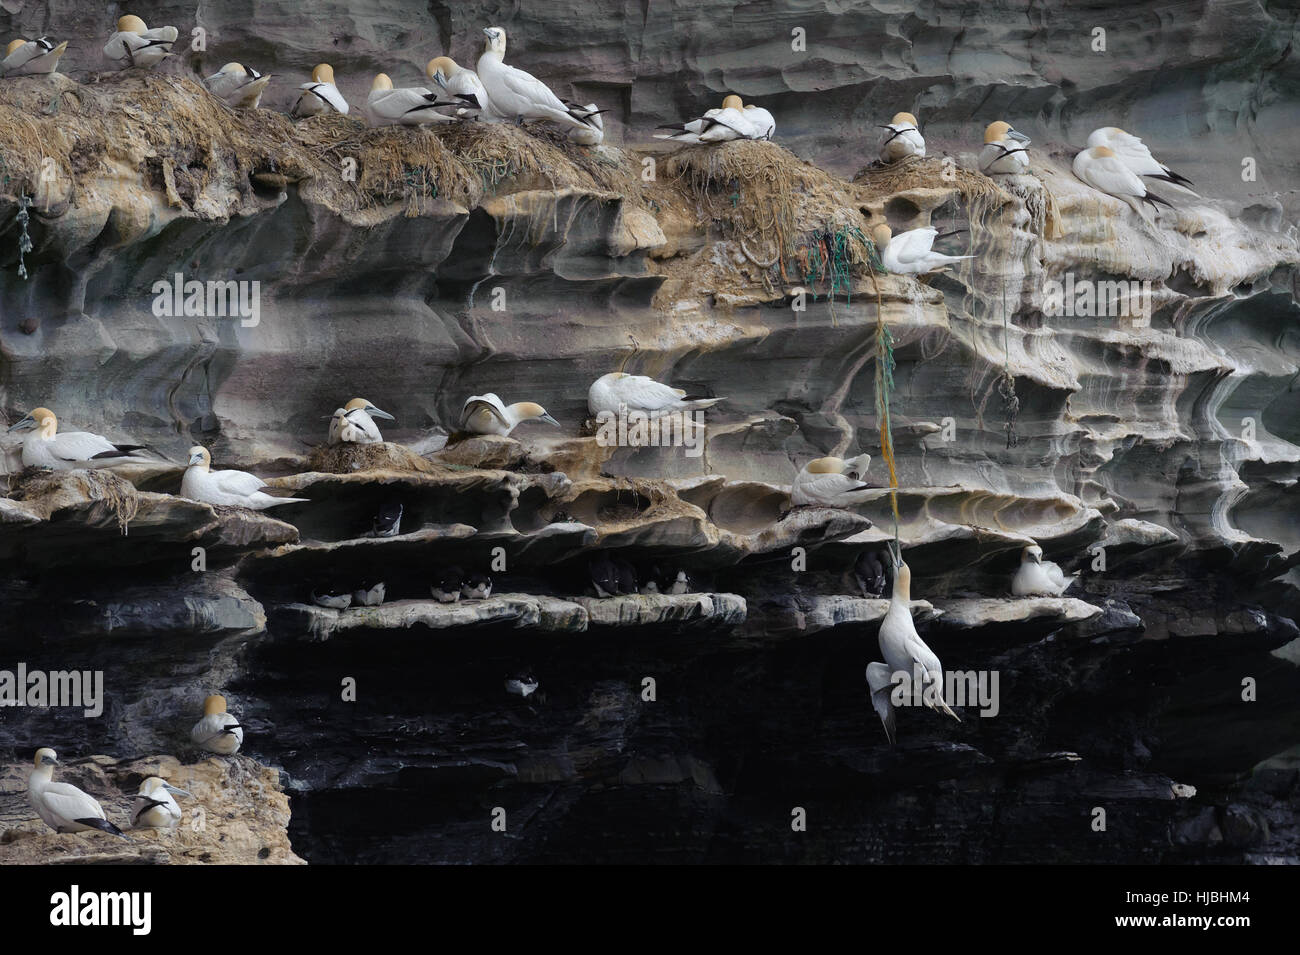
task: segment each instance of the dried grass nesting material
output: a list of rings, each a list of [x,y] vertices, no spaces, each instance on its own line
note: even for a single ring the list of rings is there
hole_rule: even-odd
[[[130,521],[136,516],[139,508],[139,494],[131,483],[105,469],[93,469],[66,471],[52,471],[29,469],[17,476],[10,498],[36,503],[45,517],[62,507],[73,506],[87,500],[95,502],[91,509],[90,522],[98,524],[111,519],[117,523],[122,534],[127,534]]]

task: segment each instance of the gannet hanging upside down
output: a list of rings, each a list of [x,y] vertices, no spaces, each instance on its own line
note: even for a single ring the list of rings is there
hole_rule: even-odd
[[[46,408],[36,408],[9,428],[9,432],[36,429],[24,439],[22,457],[23,466],[64,470],[106,467],[138,459],[133,457],[134,453],[146,449],[144,445],[116,444],[99,435],[87,432],[70,432],[58,433],[56,416]]]
[[[1137,175],[1167,182],[1178,186],[1195,195],[1188,187],[1193,184],[1191,180],[1174,172],[1154,158],[1149,149],[1140,138],[1115,127],[1105,127],[1092,131],[1085,146],[1089,147],[1104,146],[1110,148],[1127,167]]]
[[[933,244],[940,235],[937,229],[929,227],[910,230],[894,235],[888,225],[882,223],[872,228],[872,238],[885,268],[892,273],[917,275],[936,271],[966,259],[975,258],[971,255],[953,256],[933,251]]]
[[[894,115],[890,123],[880,127],[888,132],[883,134],[879,155],[883,162],[892,163],[911,156],[924,158],[926,154],[926,144],[920,132],[915,116],[908,112],[899,112]]]
[[[173,26],[149,29],[140,17],[126,14],[117,21],[117,30],[104,47],[104,56],[119,69],[135,67],[151,68],[156,66],[172,54],[171,47],[178,37],[178,30]]]
[[[919,692],[924,705],[960,720],[943,699],[944,686],[943,673],[939,659],[920,637],[915,628],[910,608],[911,570],[900,557],[891,554],[891,563],[894,568],[894,579],[889,608],[880,628],[878,641],[885,663],[875,662],[866,666],[866,679],[870,688],[872,704],[881,720],[891,745],[896,741],[895,717],[891,701],[896,673],[905,675],[898,678],[901,684],[910,687],[912,695]],[[919,690],[914,685],[918,668],[922,686]]]
[[[210,92],[231,107],[253,109],[258,107],[261,98],[272,77],[244,67],[239,62],[232,62],[224,65],[221,70],[204,80]]]
[[[540,405],[533,402],[519,402],[506,406],[494,392],[469,397],[462,408],[461,427],[466,431],[477,434],[491,434],[507,436],[521,423],[531,420],[540,420],[559,428],[559,423]]]
[[[1061,595],[1077,582],[1078,574],[1068,577],[1056,563],[1043,560],[1043,551],[1038,545],[1034,544],[1023,548],[1021,563],[1013,577],[1011,589],[1014,596],[1042,595],[1053,596]]]
[[[59,763],[54,749],[42,748],[35,753],[34,768],[28,779],[28,798],[40,818],[57,833],[67,833],[96,830],[124,838],[128,838],[117,826],[108,821],[99,802],[78,788],[69,784],[52,782],[53,768]]]
[[[15,39],[7,45],[5,58],[0,63],[0,75],[28,75],[51,74],[57,72],[58,62],[68,47],[66,40],[56,46],[47,36],[32,40]]]
[[[372,444],[383,442],[383,437],[373,419],[377,417],[392,421],[396,421],[392,415],[379,409],[365,398],[353,398],[341,409],[337,409],[331,419],[328,436],[328,442],[331,446],[346,443]]]
[[[1029,158],[1026,148],[1030,142],[1029,138],[1015,130],[1005,121],[997,121],[986,126],[984,145],[978,160],[980,171],[987,175],[1016,175],[1026,173],[1029,168]]]
[[[1149,191],[1142,179],[1127,166],[1110,147],[1096,146],[1083,150],[1074,158],[1073,171],[1077,178],[1098,191],[1122,200],[1142,217],[1143,209],[1139,202],[1149,203],[1158,212],[1158,204],[1172,207],[1171,203]]]
[[[349,105],[336,86],[333,69],[328,63],[317,64],[312,73],[312,81],[298,87],[303,90],[291,111],[291,116],[296,118],[327,114],[333,111],[346,116],[349,112]]]
[[[190,734],[192,742],[203,750],[221,755],[234,755],[243,743],[243,730],[236,718],[228,712],[225,698],[220,695],[211,695],[205,698],[204,715],[193,727]]]
[[[870,486],[862,481],[872,457],[865,453],[853,458],[823,457],[808,462],[795,477],[791,489],[791,501],[793,506],[809,506],[816,505],[841,508],[851,507],[870,499]]]
[[[176,828],[181,821],[182,813],[172,794],[194,798],[191,793],[173,786],[159,777],[148,777],[142,782],[134,801],[132,816],[132,827],[136,829],[147,828]]]
[[[684,390],[671,387],[645,376],[616,372],[602,376],[590,386],[588,400],[589,411],[595,416],[603,412],[617,414],[623,409],[642,412],[653,418],[672,412],[696,410],[708,408],[726,399],[720,398],[688,397]]]
[[[289,497],[290,491],[269,487],[259,478],[249,473],[237,470],[210,470],[211,458],[208,450],[200,446],[190,448],[189,465],[182,479],[180,496],[191,500],[215,505],[236,506],[259,510],[290,503],[306,503],[310,499]]]
[[[548,120],[569,128],[592,129],[592,122],[582,117],[586,110],[572,110],[545,84],[529,73],[505,64],[503,59],[507,43],[506,33],[502,28],[494,26],[483,29],[486,39],[485,50],[477,62],[477,74],[487,92],[493,110],[499,114],[520,123],[529,120]]]

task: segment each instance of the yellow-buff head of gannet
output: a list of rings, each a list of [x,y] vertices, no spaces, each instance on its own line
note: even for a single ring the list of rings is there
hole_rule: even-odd
[[[10,433],[34,428],[39,430],[42,436],[48,439],[54,437],[57,432],[57,419],[53,412],[43,407],[39,407],[34,409],[8,429]]]
[[[501,27],[492,26],[484,29],[484,33],[487,38],[485,45],[486,51],[497,53],[503,56],[506,51],[507,40],[505,31]]]
[[[173,793],[193,798],[193,794],[173,786],[161,777],[151,776],[142,781],[137,795],[150,796],[161,789]]]
[[[222,66],[218,73],[234,73],[247,76],[247,70],[243,65],[237,62],[231,62]]]
[[[6,46],[6,56],[12,54],[16,50],[27,42],[25,39],[20,38],[12,41]]]
[[[985,144],[1003,141],[1008,131],[1012,128],[1011,125],[1003,121],[995,121],[987,126],[985,131],[984,140]]]
[[[906,123],[914,126],[918,126],[915,116],[909,112],[899,112],[894,115],[891,121],[892,124],[897,125]]]
[[[1030,562],[1042,564],[1043,556],[1042,548],[1035,544],[1024,547],[1022,554],[1022,562]]]
[[[367,399],[358,397],[350,400],[345,406],[346,412],[361,410],[371,415],[391,420],[396,420],[392,415],[379,409],[375,406]]]
[[[900,558],[896,561],[893,588],[893,596],[900,601],[911,601],[910,591],[911,577],[910,567]]]
[[[189,454],[188,464],[192,466],[198,466],[204,471],[209,471],[211,463],[211,456],[207,449],[200,446],[190,447]]]
[[[807,464],[806,469],[809,473],[818,474],[843,474],[845,467],[845,462],[840,458],[831,456],[815,459]]]
[[[44,747],[37,750],[34,757],[34,768],[48,778],[52,775],[54,766],[58,764],[57,754],[52,748]]]
[[[312,75],[313,81],[323,83],[335,83],[333,68],[329,64],[322,63],[313,68]]]
[[[425,71],[427,78],[433,79],[441,85],[447,80],[461,71],[461,67],[452,59],[446,56],[439,56],[429,61]],[[442,77],[441,81],[437,80],[438,75]]]
[[[723,109],[729,108],[739,110],[743,110],[744,107],[742,98],[734,94],[732,94],[725,97],[722,104]]]
[[[394,88],[391,79],[386,73],[377,74],[372,83],[371,91],[391,90]]]
[[[133,15],[126,15],[119,18],[117,22],[117,31],[121,33],[128,32],[139,34],[143,34],[148,29],[145,23],[140,17]]]
[[[1108,147],[1104,146],[1098,146],[1092,148],[1091,152],[1094,158],[1114,157],[1116,155],[1114,151]]]
[[[888,244],[892,237],[892,231],[887,224],[881,223],[875,226],[871,231],[871,236],[874,243],[878,249],[882,249]]]
[[[204,705],[204,715],[207,716],[223,714],[227,712],[227,702],[224,696],[220,695],[210,695],[205,698]]]

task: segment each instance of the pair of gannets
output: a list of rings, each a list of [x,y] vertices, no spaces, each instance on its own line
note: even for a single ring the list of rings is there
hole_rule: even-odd
[[[178,30],[172,26],[149,29],[140,17],[132,15],[126,15],[118,19],[116,30],[103,49],[105,57],[119,69],[134,67],[153,68],[172,54],[171,49],[178,37]]]
[[[1004,121],[995,121],[986,127],[984,138],[984,145],[978,160],[980,171],[987,175],[1016,175],[1026,173],[1029,168],[1029,159],[1026,147],[1030,144],[1030,139],[1017,131]]]
[[[603,375],[589,387],[588,408],[592,415],[603,413],[619,414],[623,410],[641,412],[652,418],[671,413],[707,409],[725,398],[690,397],[685,390],[673,388],[646,376],[617,372]]]
[[[1096,190],[1120,199],[1134,209],[1139,215],[1143,214],[1142,202],[1156,209],[1158,205],[1172,206],[1169,202],[1147,188],[1144,178],[1152,178],[1175,185],[1195,195],[1188,187],[1192,182],[1158,162],[1140,139],[1116,127],[1106,127],[1093,131],[1088,138],[1087,147],[1074,158],[1073,169],[1075,176]]]
[[[866,667],[865,675],[871,694],[872,705],[881,720],[890,743],[896,742],[896,724],[891,698],[895,685],[895,678],[912,693],[919,693],[925,705],[960,720],[943,699],[944,684],[942,666],[937,656],[922,640],[916,630],[910,608],[911,570],[900,556],[890,554],[890,562],[894,569],[894,578],[889,607],[878,633],[878,643],[885,662],[873,662]],[[918,689],[912,685],[919,674],[923,686]]]
[[[52,411],[42,407],[34,409],[8,429],[9,433],[34,429],[23,441],[22,460],[24,466],[62,470],[106,467],[136,459],[132,455],[146,447],[142,445],[117,444],[99,435],[87,432],[58,432],[57,418]]]
[[[467,399],[462,409],[461,426],[463,430],[476,434],[491,434],[507,436],[521,423],[532,420],[539,420],[558,427],[559,423],[539,404],[532,402],[517,402],[507,406],[495,393],[471,396]]]
[[[291,111],[291,116],[296,118],[335,113],[345,115],[349,114],[349,105],[335,84],[334,72],[330,64],[322,63],[313,68],[311,81],[300,85],[302,92]]]
[[[465,105],[465,100],[458,98],[447,100],[425,87],[394,88],[391,78],[387,74],[381,73],[375,77],[363,111],[368,124],[372,126],[399,125],[423,125],[431,123],[453,122],[461,118],[457,111]],[[426,74],[433,72],[433,61],[426,68]]]
[[[933,251],[933,244],[939,238],[957,233],[940,234],[934,227],[926,227],[910,230],[894,235],[888,224],[880,223],[872,229],[872,238],[884,266],[888,271],[899,274],[926,274],[975,256],[969,255],[955,256]]]
[[[236,61],[224,65],[217,73],[205,78],[204,82],[212,93],[233,108],[257,108],[264,92],[272,77],[247,68]]]
[[[1044,595],[1051,596],[1059,596],[1077,582],[1078,574],[1067,577],[1056,563],[1043,560],[1043,551],[1038,545],[1034,544],[1024,548],[1022,552],[1021,563],[1013,577],[1011,589],[1014,596]]]
[[[333,446],[345,443],[370,444],[383,442],[383,437],[373,419],[377,417],[392,421],[396,421],[392,415],[376,407],[366,399],[357,397],[350,400],[344,407],[336,409],[330,420],[327,440],[329,445]]]
[[[889,132],[883,133],[879,155],[883,162],[892,163],[908,157],[924,158],[926,154],[926,145],[914,115],[908,112],[900,112],[895,114],[890,123],[880,127]]]
[[[1117,127],[1105,127],[1093,131],[1089,136],[1086,144],[1088,148],[1104,147],[1110,149],[1127,168],[1138,176],[1155,179],[1175,185],[1195,195],[1188,187],[1193,184],[1191,180],[1174,172],[1167,166],[1157,161],[1141,139]]]
[[[5,58],[0,63],[0,75],[28,75],[51,74],[57,72],[59,60],[66,51],[67,41],[55,45],[49,37],[41,37],[33,40],[15,39],[8,44]]]
[[[769,140],[774,135],[775,125],[774,119],[769,111],[751,104],[746,106],[739,96],[732,94],[725,97],[721,107],[708,110],[702,117],[683,124],[665,124],[658,127],[672,132],[654,134],[655,138],[666,139],[693,144],[729,141],[738,139]]]
[[[591,118],[594,110],[565,103],[545,84],[530,74],[503,63],[507,42],[506,32],[501,28],[493,26],[483,29],[486,37],[485,48],[476,65],[477,76],[485,90],[493,111],[499,116],[521,123],[528,120],[547,120],[571,129],[586,130],[595,128]]]
[[[243,740],[243,729],[237,718],[228,712],[226,699],[220,695],[208,695],[204,702],[204,715],[191,729],[191,741],[201,749],[220,755],[233,755],[239,750]]]
[[[247,472],[236,470],[210,470],[211,456],[207,449],[197,446],[191,448],[187,468],[181,482],[180,496],[191,500],[215,505],[236,506],[259,510],[290,503],[306,503],[309,499],[286,496],[292,492],[267,486],[261,479]]]
[[[847,459],[830,456],[819,458],[807,463],[796,476],[791,486],[791,501],[794,506],[808,506],[815,505],[844,508],[853,506],[870,499],[869,486],[863,480],[872,458],[866,453]]]

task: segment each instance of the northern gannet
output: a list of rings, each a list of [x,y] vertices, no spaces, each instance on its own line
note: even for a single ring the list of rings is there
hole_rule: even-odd
[[[182,479],[180,496],[195,501],[222,506],[237,506],[260,510],[284,504],[308,502],[309,499],[284,496],[291,492],[269,487],[259,478],[249,473],[236,470],[210,470],[211,458],[208,450],[200,446],[191,447],[187,470]]]
[[[505,688],[508,693],[526,698],[537,690],[539,683],[531,673],[523,673],[505,679]]]
[[[912,686],[919,667],[922,684],[921,698],[925,705],[960,720],[943,699],[943,673],[939,659],[921,639],[915,628],[909,604],[911,576],[910,568],[899,558],[890,560],[894,567],[894,581],[888,610],[879,630],[878,643],[885,662],[870,663],[866,668],[866,679],[870,688],[873,707],[881,719],[891,745],[896,741],[895,720],[891,699],[895,674],[904,673],[903,685]]]
[[[1012,594],[1016,596],[1038,595],[1059,596],[1071,587],[1077,580],[1078,574],[1068,577],[1056,563],[1043,560],[1042,548],[1034,544],[1023,548],[1021,562],[1013,578],[1011,586]]]
[[[746,116],[746,107],[732,105],[719,110],[711,119],[707,127],[700,132],[698,140],[702,143],[719,142],[750,138],[751,125]]]
[[[328,63],[317,64],[312,73],[312,81],[299,86],[302,91],[291,112],[292,117],[305,117],[336,112],[346,116],[349,112],[349,105],[336,86],[332,67]]]
[[[688,397],[684,390],[676,389],[645,376],[616,372],[602,376],[589,387],[588,409],[594,416],[603,412],[618,414],[621,409],[644,412],[652,418],[668,413],[709,408],[725,398]]]
[[[568,133],[568,139],[581,145],[596,146],[603,143],[604,132],[602,112],[594,102],[582,106],[566,101],[566,106],[588,124],[587,128],[569,128]]]
[[[796,476],[791,486],[791,501],[794,506],[817,505],[833,507],[850,507],[869,499],[867,492],[870,486],[862,481],[871,459],[870,455],[865,453],[854,458],[822,457],[807,463]]]
[[[457,567],[449,567],[440,572],[435,579],[431,587],[431,594],[439,603],[448,603],[457,602],[461,596],[461,590],[464,579],[462,571]]]
[[[461,425],[464,430],[477,434],[493,434],[507,436],[521,423],[531,420],[540,420],[559,428],[559,423],[540,405],[533,402],[519,402],[506,406],[495,393],[471,396],[467,399],[462,410]]]
[[[740,97],[733,94],[725,97],[722,106],[706,111],[702,117],[683,124],[660,124],[659,129],[672,130],[672,132],[654,134],[654,138],[673,140],[694,144],[700,143],[700,134],[715,125],[717,116],[727,109],[732,109],[738,112],[743,111],[744,105]]]
[[[24,466],[64,470],[106,467],[137,459],[131,456],[137,451],[145,449],[143,445],[116,444],[99,435],[87,432],[70,432],[58,433],[56,416],[48,409],[36,408],[9,428],[9,433],[34,429],[23,441],[22,460]]]
[[[1139,203],[1145,202],[1157,209],[1157,204],[1172,206],[1168,201],[1150,192],[1141,178],[1128,167],[1110,147],[1096,146],[1081,151],[1074,159],[1073,170],[1077,178],[1098,191],[1122,200],[1141,216],[1144,211]]]
[[[142,782],[134,801],[132,816],[132,827],[137,829],[146,828],[176,828],[181,821],[182,813],[172,794],[194,798],[191,793],[173,786],[158,777],[148,777]]]
[[[984,140],[985,144],[979,156],[979,170],[987,175],[1013,175],[1025,173],[1029,168],[1029,160],[1026,147],[1031,141],[1004,121],[997,121],[986,126]]]
[[[881,223],[872,228],[872,239],[886,269],[893,273],[918,275],[938,270],[962,260],[975,257],[970,255],[954,256],[933,251],[933,244],[939,236],[938,230],[932,227],[925,227],[894,234],[888,225]]]
[[[478,118],[488,122],[499,122],[507,118],[499,114],[493,109],[486,90],[475,71],[459,66],[451,57],[441,56],[429,61],[425,68],[426,76],[452,97],[463,100],[467,106],[478,110]]]
[[[521,123],[526,120],[548,120],[570,128],[591,128],[592,123],[581,118],[582,110],[576,112],[565,104],[548,86],[529,73],[505,64],[503,60],[507,43],[506,33],[501,27],[492,26],[483,30],[487,38],[484,51],[477,62],[477,74],[487,92],[493,110],[503,116]]]
[[[379,409],[365,398],[352,398],[342,409],[337,409],[331,419],[328,437],[328,444],[353,443],[367,444],[383,442],[383,437],[373,419],[377,417],[392,421],[396,421],[392,415]]]
[[[243,740],[243,729],[236,718],[228,712],[225,697],[218,695],[211,695],[205,698],[204,709],[204,717],[193,726],[190,736],[193,743],[204,750],[221,755],[233,755],[239,750]]]
[[[116,30],[103,49],[105,57],[119,69],[134,67],[152,68],[171,55],[171,47],[178,37],[178,30],[172,26],[149,29],[140,17],[132,15],[126,15],[118,19]]]
[[[67,833],[96,830],[128,839],[117,826],[107,820],[103,809],[97,800],[70,784],[53,782],[53,769],[58,763],[56,752],[49,748],[41,748],[35,753],[34,768],[28,779],[28,798],[40,818],[57,833]]]
[[[460,103],[440,99],[437,94],[423,87],[403,88],[395,89],[390,78],[383,72],[375,77],[363,111],[369,126],[401,125],[420,125],[443,122],[453,122],[457,119],[456,114],[440,111],[450,107],[458,107]]]
[[[491,596],[493,582],[489,575],[479,572],[474,572],[464,578],[461,585],[461,596],[466,599],[485,599]]]
[[[879,153],[881,160],[887,163],[893,163],[907,157],[926,157],[926,145],[914,115],[908,112],[899,112],[894,115],[890,123],[880,127],[888,132],[882,134],[882,140]]]
[[[13,74],[17,75],[50,74],[57,72],[58,63],[62,55],[66,52],[67,42],[60,43],[56,46],[47,36],[32,40],[15,39],[7,45],[5,58],[0,63],[0,75]]]
[[[775,133],[775,123],[774,118],[770,112],[764,108],[750,104],[746,104],[742,111],[748,127],[747,139],[769,141]]]
[[[883,596],[887,579],[885,573],[884,564],[879,553],[873,550],[865,550],[858,557],[854,565],[853,572],[854,578],[864,597],[869,598],[877,598]]]
[[[1171,183],[1190,192],[1191,180],[1174,172],[1154,158],[1149,149],[1141,139],[1116,127],[1104,127],[1093,131],[1088,138],[1086,147],[1106,146],[1111,149],[1127,167],[1137,175]]]
[[[212,93],[233,108],[257,108],[264,92],[272,77],[244,67],[239,62],[232,62],[224,65],[217,73],[205,78],[204,82]]]
[[[354,590],[351,596],[352,603],[357,606],[380,606],[386,598],[386,586],[384,582],[364,582],[359,588]]]

